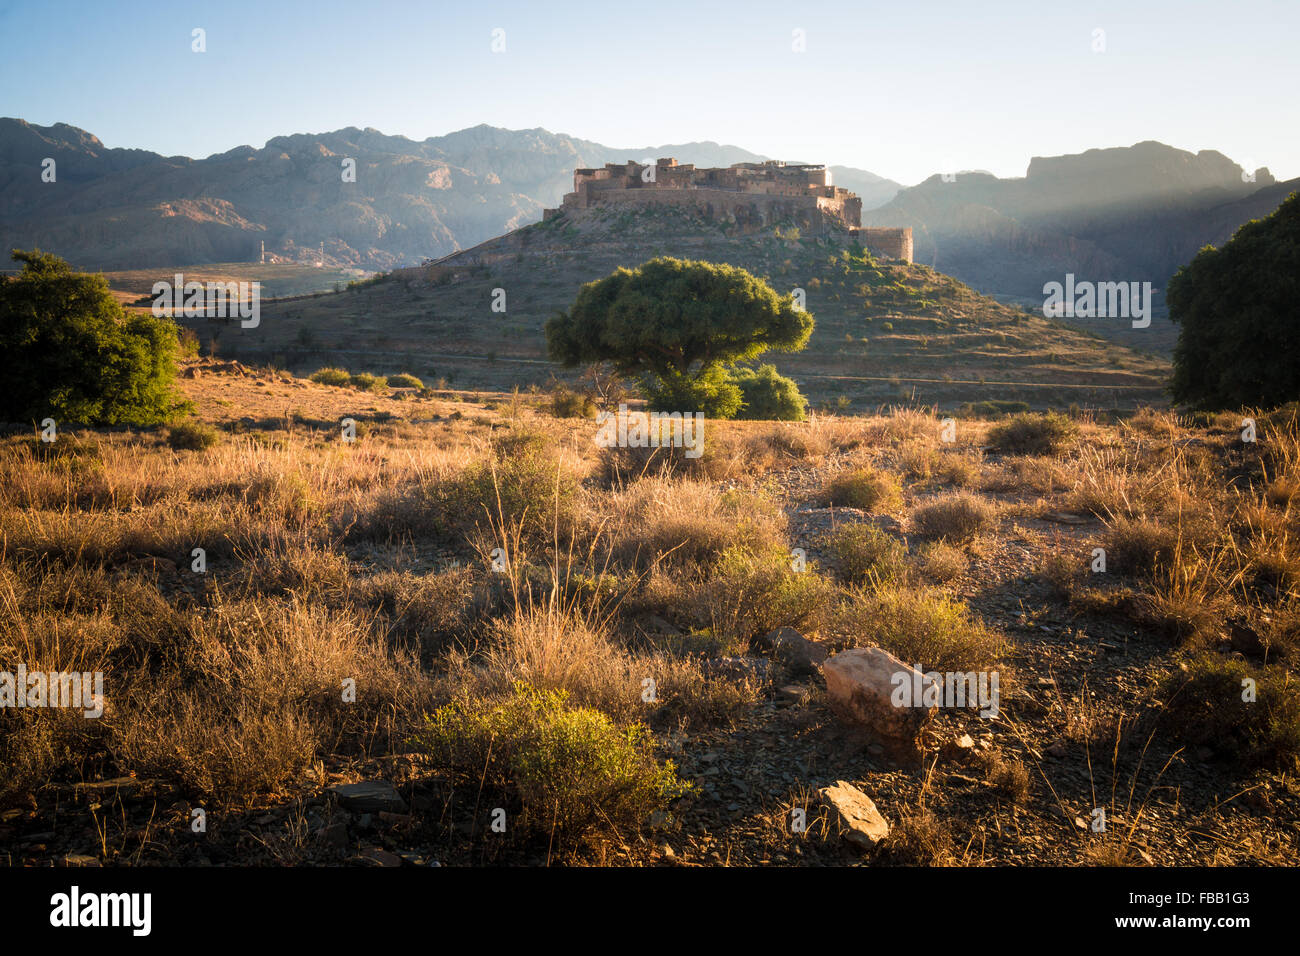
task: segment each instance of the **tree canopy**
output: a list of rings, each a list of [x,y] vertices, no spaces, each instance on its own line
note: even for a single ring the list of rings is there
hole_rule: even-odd
[[[622,375],[651,376],[666,383],[682,376],[692,380],[707,376],[711,369],[754,358],[769,350],[795,351],[806,346],[814,325],[812,315],[796,307],[792,296],[779,294],[766,283],[745,270],[730,265],[660,257],[631,270],[622,267],[605,278],[584,285],[570,311],[555,315],[546,326],[550,356],[566,366],[609,361]]]
[[[1175,402],[1203,410],[1280,405],[1300,398],[1300,219],[1300,193],[1292,193],[1270,216],[1244,224],[1222,248],[1205,247],[1168,282],[1167,296],[1171,320],[1182,325],[1175,353],[1171,392]]]
[[[19,276],[0,278],[0,418],[19,421],[40,420],[48,416],[64,421],[101,425],[125,424],[150,425],[169,420],[181,405],[173,389],[178,332],[173,322],[146,314],[126,317],[102,276],[74,272],[66,262],[52,254],[14,250],[13,259],[24,264]]]

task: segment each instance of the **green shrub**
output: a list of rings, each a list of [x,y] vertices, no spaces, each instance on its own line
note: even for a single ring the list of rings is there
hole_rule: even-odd
[[[590,396],[573,390],[560,383],[553,391],[551,397],[551,403],[552,413],[559,418],[589,418],[594,417],[596,410],[595,403]]]
[[[387,387],[387,383],[384,377],[375,375],[370,373],[357,373],[350,376],[350,385],[364,391],[376,392],[376,393],[384,391]]]
[[[865,510],[888,510],[901,504],[901,492],[898,481],[890,473],[878,471],[868,466],[856,466],[843,469],[824,484],[820,496],[823,504],[839,507],[849,507]]]
[[[420,379],[413,375],[408,373],[401,373],[399,374],[387,376],[386,383],[389,388],[405,388],[424,389],[424,384]]]
[[[848,583],[859,583],[865,580],[880,581],[892,581],[903,573],[905,566],[906,548],[903,543],[871,524],[864,522],[851,522],[840,524],[821,535],[819,543],[836,563],[841,578]]]
[[[184,422],[172,426],[168,429],[167,438],[168,443],[173,449],[202,451],[218,443],[220,439],[220,434],[216,429],[199,422]]]
[[[738,417],[745,419],[800,421],[805,419],[807,401],[800,392],[794,380],[778,374],[774,366],[765,364],[756,369],[741,367],[732,371],[732,379],[740,388],[744,404]]]
[[[833,597],[833,586],[817,573],[793,571],[788,553],[757,553],[738,547],[724,551],[708,579],[698,583],[692,603],[702,619],[708,621],[727,653],[743,653],[746,642],[783,626],[804,630],[814,626],[820,614]]]
[[[638,722],[622,729],[596,709],[571,706],[564,691],[540,691],[518,682],[511,696],[501,701],[456,701],[435,711],[415,741],[465,790],[471,803],[481,791],[488,807],[501,802],[514,811],[512,816],[514,832],[548,838],[553,834],[565,843],[589,837],[599,828],[634,831],[653,813],[689,791],[670,762],[659,764],[654,756],[652,739],[646,727]]]
[[[1160,723],[1180,741],[1191,746],[1208,746],[1220,756],[1249,764],[1295,768],[1300,751],[1300,701],[1295,680],[1282,667],[1254,664],[1207,651],[1190,661],[1185,670],[1176,671],[1164,683],[1161,697],[1165,701]],[[1243,700],[1244,681],[1254,681],[1255,700]]]
[[[474,464],[432,490],[433,502],[444,524],[467,530],[471,528],[519,529],[520,533],[535,540],[548,540],[557,532],[566,538],[572,527],[579,485],[548,450],[545,437],[529,432],[519,432],[498,440],[490,457]]]
[[[317,371],[310,376],[311,381],[320,384],[339,387],[345,387],[351,383],[351,374],[344,369],[332,367],[326,367]]]
[[[967,672],[995,667],[1005,649],[1005,639],[975,618],[965,604],[934,590],[888,585],[879,588],[858,590],[831,615],[829,630],[836,638],[852,646],[880,646],[913,667],[919,665],[922,671]]]
[[[1025,455],[1055,455],[1060,453],[1068,441],[1073,438],[1077,431],[1075,424],[1067,417],[1055,412],[1043,414],[1022,413],[990,427],[986,440],[995,451],[1006,454]]]
[[[179,335],[174,322],[147,314],[125,315],[102,276],[74,272],[62,259],[50,254],[14,250],[13,259],[24,264],[19,276],[0,278],[0,420],[34,422],[51,416],[59,423],[157,425],[174,418],[187,405],[174,388]]]

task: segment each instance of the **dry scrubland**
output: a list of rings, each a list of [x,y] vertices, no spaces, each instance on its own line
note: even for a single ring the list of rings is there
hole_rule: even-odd
[[[22,434],[0,445],[0,669],[104,671],[107,711],[98,721],[60,710],[0,710],[0,849],[10,863],[575,862],[658,864],[1288,863],[1295,858],[1300,714],[1294,671],[1300,638],[1300,442],[1294,413],[1258,414],[1259,442],[1242,443],[1239,415],[1193,422],[1150,411],[1116,424],[1071,417],[958,422],[955,443],[941,443],[939,418],[919,409],[791,424],[708,423],[701,460],[596,448],[591,419],[554,417],[547,395],[383,394],[211,370],[185,382],[201,423],[171,432],[64,432],[53,446]],[[924,760],[893,767],[827,709],[823,682],[754,643],[777,626],[793,626],[832,650],[877,643],[925,669],[1001,671],[1002,715],[943,710],[926,731]],[[816,809],[815,790],[842,778],[871,794],[894,831],[864,857]],[[351,813],[327,788],[361,779],[392,781],[409,812]],[[190,833],[191,808],[208,810],[208,834]],[[344,414],[360,422],[355,444],[338,440]],[[194,547],[207,549],[207,574],[189,570]],[[1095,807],[1108,812],[1104,835],[1087,829]],[[1256,680],[1258,701],[1242,703],[1241,678]],[[794,808],[808,809],[808,830],[791,833]],[[1093,548],[1106,548],[1107,572],[1092,573]],[[491,832],[495,807],[506,809],[507,833]],[[793,547],[807,550],[807,571],[791,569]]]

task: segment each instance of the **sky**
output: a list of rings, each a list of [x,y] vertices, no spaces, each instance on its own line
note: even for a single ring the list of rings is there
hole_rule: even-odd
[[[642,147],[709,139],[777,158],[859,167],[911,186],[936,172],[984,169],[1001,176],[1023,176],[1030,158],[1157,140],[1186,150],[1217,149],[1250,170],[1266,165],[1280,180],[1300,176],[1300,126],[1294,105],[1300,85],[1300,3],[1295,0],[1127,0],[1123,2],[860,0],[856,2],[546,2],[334,0],[193,3],[182,0],[0,0],[0,114],[42,125],[64,122],[88,130],[109,146],[201,157],[280,136],[356,126],[421,139],[484,123],[514,129],[543,128],[639,153]],[[204,30],[205,52],[193,50],[195,29]]]

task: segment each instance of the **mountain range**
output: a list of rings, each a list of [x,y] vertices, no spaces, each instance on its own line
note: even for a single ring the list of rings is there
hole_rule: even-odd
[[[263,242],[271,255],[294,260],[323,259],[326,264],[382,270],[448,254],[540,219],[544,208],[555,205],[572,186],[574,168],[650,157],[673,156],[683,163],[722,166],[766,158],[739,148],[708,142],[621,149],[542,130],[507,130],[482,125],[418,142],[369,128],[275,137],[259,150],[246,145],[202,159],[163,156],[144,150],[109,148],[91,133],[65,124],[42,127],[5,117],[0,120],[0,236],[5,248],[35,246],[58,253],[82,268],[116,269],[258,260]],[[834,166],[835,180],[876,205],[889,200],[901,186],[865,171]],[[355,182],[344,181],[344,160],[355,160]],[[52,158],[54,182],[42,181],[45,160]]]
[[[1042,285],[1071,273],[1091,281],[1148,281],[1161,290],[1171,275],[1207,244],[1221,245],[1246,221],[1267,215],[1300,186],[1300,180],[1277,183],[1267,169],[1247,171],[1217,151],[1188,152],[1149,140],[1126,148],[1096,149],[1073,155],[1032,159],[1025,177],[1000,179],[984,172],[931,177],[918,185],[900,191],[892,200],[863,214],[864,224],[913,227],[915,259],[985,291],[1016,299],[1042,301]]]

